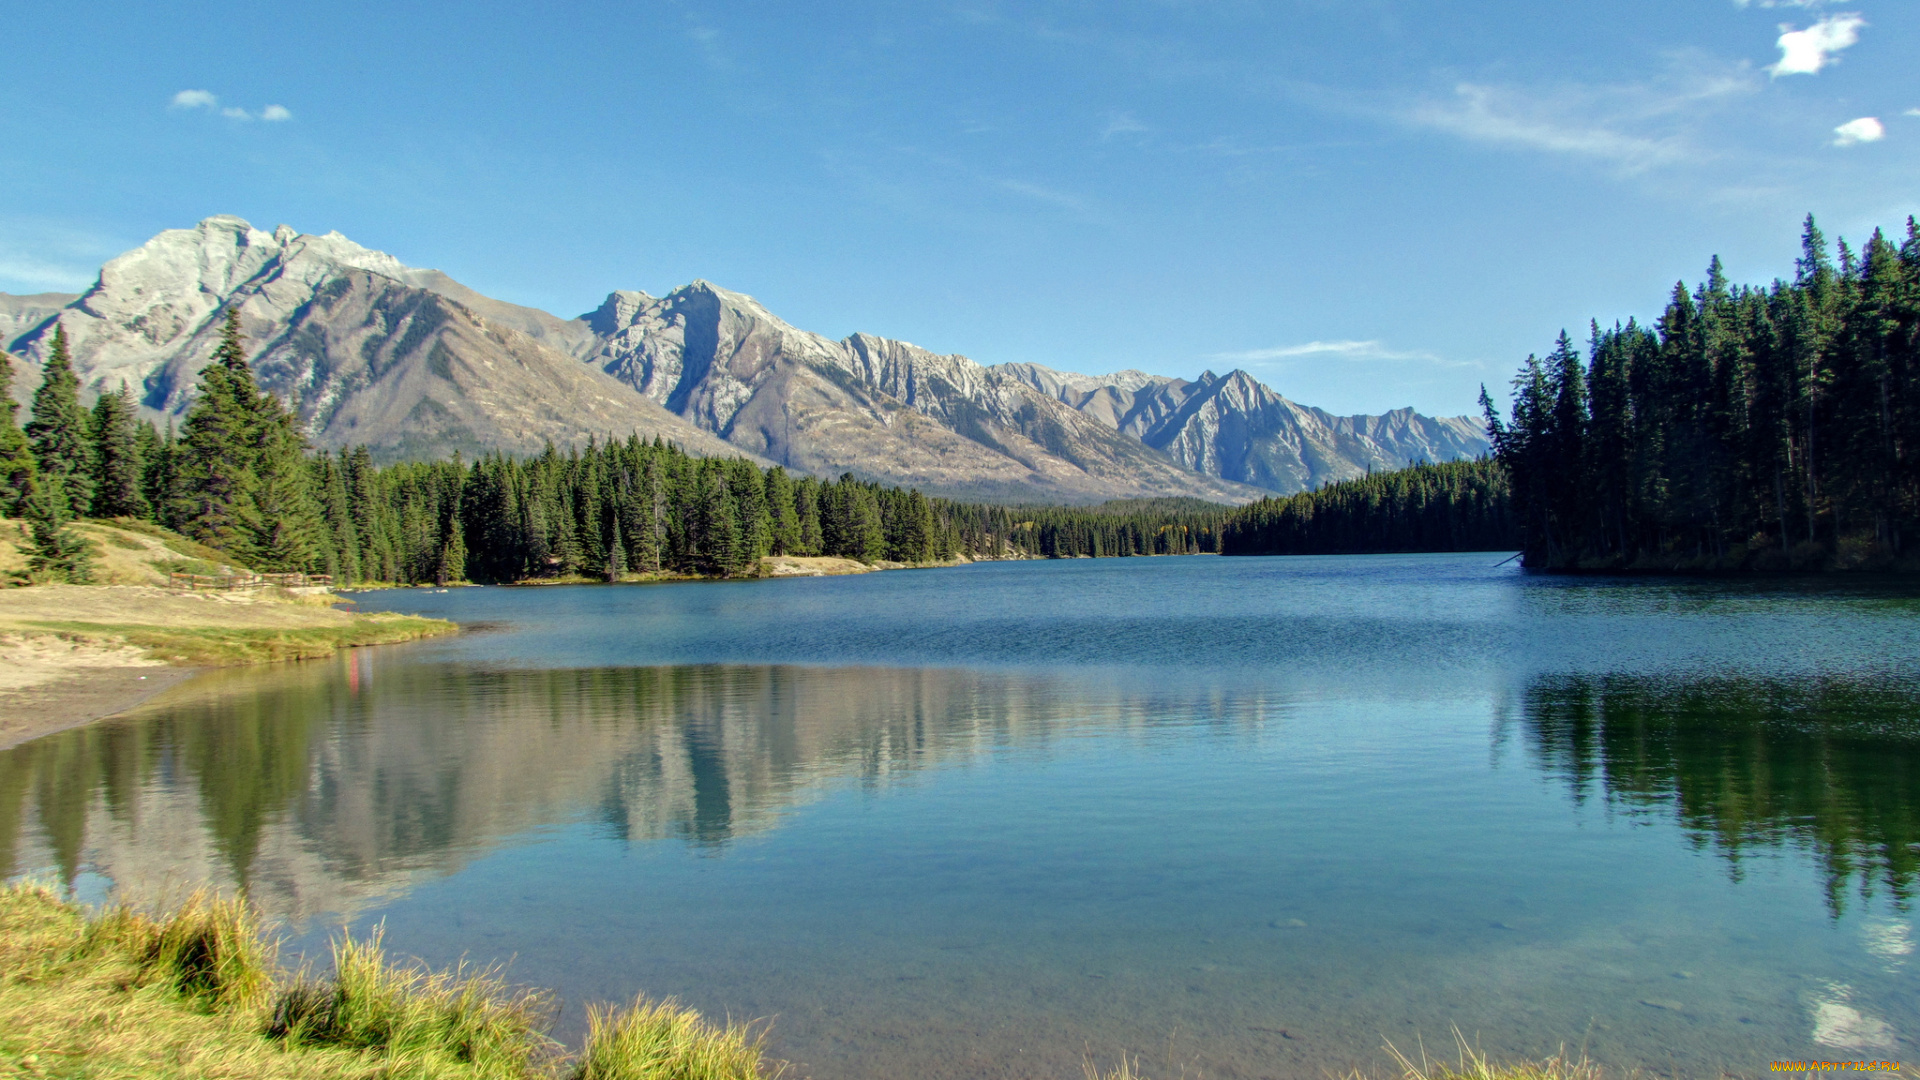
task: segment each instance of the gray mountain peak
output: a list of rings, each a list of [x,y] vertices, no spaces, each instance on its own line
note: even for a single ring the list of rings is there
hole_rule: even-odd
[[[190,405],[226,307],[238,307],[261,383],[293,405],[320,446],[371,445],[388,458],[498,449],[516,452],[630,433],[669,438],[698,454],[747,454],[820,475],[845,472],[961,497],[1084,502],[1116,497],[1180,495],[1233,503],[1427,457],[1435,460],[1485,452],[1484,431],[1466,417],[1436,420],[1402,409],[1382,416],[1338,418],[1288,401],[1241,370],[1187,381],[1133,371],[1093,377],[1026,363],[993,366],[863,332],[838,341],[794,327],[745,294],[699,279],[661,296],[620,289],[574,320],[483,296],[436,270],[414,268],[334,232],[312,236],[281,224],[270,233],[223,214],[165,233],[105,264],[95,285],[79,296],[0,297],[0,338],[36,375],[56,323],[66,326],[87,392],[133,386],[149,416],[178,418]]]

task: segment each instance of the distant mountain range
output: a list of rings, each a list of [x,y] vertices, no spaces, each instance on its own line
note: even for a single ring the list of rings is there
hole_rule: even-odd
[[[16,397],[29,398],[57,322],[67,327],[79,376],[90,394],[129,385],[152,419],[179,418],[191,404],[224,307],[238,305],[260,382],[295,407],[318,446],[368,445],[385,459],[576,445],[591,437],[662,436],[699,455],[742,454],[818,475],[847,473],[960,498],[1078,503],[1123,497],[1187,496],[1234,503],[1421,460],[1448,460],[1486,452],[1485,431],[1475,418],[1429,418],[1406,408],[1379,416],[1339,417],[1291,402],[1242,371],[1190,381],[1129,372],[1089,377],[1025,363],[990,366],[864,333],[837,341],[790,326],[748,297],[699,280],[661,297],[616,290],[596,309],[572,320],[483,296],[434,270],[415,269],[336,234],[257,230],[237,217],[221,216],[165,233],[109,262],[85,294],[0,295],[0,341],[16,359]]]

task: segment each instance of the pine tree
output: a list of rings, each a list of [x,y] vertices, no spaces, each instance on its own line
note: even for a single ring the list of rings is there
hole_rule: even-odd
[[[252,512],[245,521],[245,547],[251,552],[256,569],[271,572],[308,572],[323,563],[327,540],[305,455],[307,447],[292,418],[271,395],[259,395],[255,420],[256,442],[251,453],[255,463],[255,483],[252,489]]]
[[[870,564],[882,560],[886,553],[886,537],[877,497],[867,485],[847,482],[849,478],[843,477],[843,486],[847,488],[848,538],[849,557]]]
[[[439,484],[440,520],[438,554],[434,575],[435,584],[442,587],[452,582],[466,580],[468,556],[464,538],[465,530],[462,518],[462,470],[457,455],[451,468],[443,470]]]
[[[175,479],[178,446],[172,423],[170,420],[164,432],[149,424],[140,424],[137,429],[140,438],[139,455],[142,462],[141,490],[153,521],[172,528],[170,510]]]
[[[642,473],[642,494],[645,530],[643,544],[640,549],[650,561],[644,565],[653,573],[662,573],[668,542],[667,532],[669,516],[665,472],[660,453],[656,452],[648,457]]]
[[[609,582],[620,582],[628,571],[628,562],[627,549],[619,520],[616,516],[613,525],[607,567],[607,578]]]
[[[27,523],[28,541],[25,550],[29,580],[48,583],[86,584],[90,582],[93,557],[92,545],[69,528],[71,499],[61,488],[64,478],[60,473],[36,477],[29,483],[29,493],[22,512]]]
[[[145,462],[141,435],[130,390],[123,384],[118,392],[100,394],[92,413],[93,473],[91,515],[100,518],[123,517],[145,518],[150,510],[144,491]]]
[[[17,423],[17,405],[12,396],[13,373],[11,358],[0,355],[0,516],[12,516],[19,513],[29,494],[30,483],[36,471],[29,441]]]
[[[199,397],[187,415],[180,440],[170,515],[177,530],[244,561],[254,555],[253,543],[265,530],[255,503],[262,432],[259,395],[246,360],[237,308],[228,308],[214,362],[201,370]]]
[[[363,580],[360,564],[360,544],[348,495],[344,460],[323,452],[315,460],[315,484],[318,489],[323,525],[329,534],[327,571],[338,583],[351,584]]]
[[[799,539],[794,554],[806,556],[818,556],[824,552],[820,503],[821,486],[812,476],[803,476],[795,486],[794,498],[797,518]]]
[[[765,497],[771,520],[771,553],[778,555],[798,555],[801,542],[801,523],[795,505],[793,481],[785,469],[776,466],[766,471]]]
[[[67,517],[84,516],[91,504],[92,461],[89,414],[78,401],[78,381],[71,368],[69,345],[64,326],[57,325],[50,353],[42,371],[42,381],[33,398],[29,422],[24,429],[31,446],[37,474],[44,478],[57,478],[57,483],[46,484],[46,490],[68,499]]]

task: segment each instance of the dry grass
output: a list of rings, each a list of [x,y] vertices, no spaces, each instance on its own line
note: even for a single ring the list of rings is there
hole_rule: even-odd
[[[1386,1048],[1402,1069],[1401,1080],[1601,1080],[1602,1071],[1583,1056],[1573,1059],[1563,1045],[1559,1055],[1540,1061],[1492,1063],[1484,1053],[1475,1049],[1457,1028],[1453,1032],[1456,1045],[1456,1064],[1430,1061],[1422,1048],[1420,1062],[1414,1061],[1389,1042]]]
[[[255,628],[232,626],[188,627],[50,620],[21,621],[20,628],[92,643],[124,643],[143,649],[150,657],[181,666],[221,666],[326,657],[343,648],[404,642],[451,632],[453,625],[443,620],[386,613],[354,615],[338,624],[300,627]]]
[[[419,1075],[454,1075],[505,1079],[536,1075],[537,1067],[555,1056],[557,1049],[544,1035],[553,1008],[542,993],[509,989],[496,970],[436,972],[387,962],[378,929],[370,939],[358,942],[344,936],[333,942],[334,977],[322,983],[303,977],[278,995],[263,1032],[291,1047],[335,1047],[369,1052],[406,1065]]]
[[[569,1080],[745,1080],[760,1076],[779,1077],[783,1067],[767,1068],[762,1049],[765,1028],[736,1024],[717,1027],[707,1023],[698,1013],[673,1001],[652,1002],[642,996],[628,1010],[594,1007],[589,1012],[590,1032],[587,1047],[567,1075]]]
[[[85,519],[73,522],[71,528],[92,547],[94,558],[91,583],[98,585],[132,585],[167,586],[169,571],[216,574],[224,567],[238,566],[233,558],[152,523],[129,518]],[[26,580],[25,524],[17,519],[0,519],[0,584],[21,584]]]
[[[118,907],[90,913],[41,884],[0,886],[0,1077],[143,1078],[417,1080],[749,1080],[780,1075],[761,1055],[759,1034],[744,1026],[712,1027],[688,1009],[640,1000],[631,1011],[594,1010],[589,1044],[579,1059],[564,1057],[544,1033],[552,1008],[545,994],[509,988],[495,970],[438,972],[388,961],[377,934],[366,941],[336,940],[333,976],[276,978],[274,948],[244,902],[197,894],[164,916]]]
[[[1459,1030],[1454,1029],[1457,1062],[1451,1065],[1430,1060],[1422,1049],[1418,1063],[1389,1042],[1385,1048],[1402,1069],[1398,1080],[1602,1080],[1602,1070],[1583,1057],[1577,1059],[1570,1057],[1564,1048],[1559,1055],[1542,1061],[1493,1062],[1484,1054],[1474,1049]],[[1147,1080],[1139,1070],[1139,1059],[1122,1053],[1118,1065],[1110,1070],[1102,1070],[1090,1055],[1083,1059],[1084,1080]],[[1366,1074],[1356,1071],[1347,1075],[1343,1080],[1371,1080]]]

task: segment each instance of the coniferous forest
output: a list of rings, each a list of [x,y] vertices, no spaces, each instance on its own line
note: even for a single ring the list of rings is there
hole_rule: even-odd
[[[1915,570],[1920,490],[1920,235],[1910,217],[1900,244],[1877,230],[1858,253],[1842,240],[1831,250],[1811,216],[1805,222],[1795,277],[1763,288],[1730,285],[1716,257],[1697,288],[1677,284],[1656,324],[1593,325],[1585,357],[1564,332],[1546,358],[1529,357],[1514,383],[1511,416],[1504,423],[1484,389],[1482,397],[1498,459],[1508,472],[1527,566],[1557,569],[1762,570],[1785,569]]]
[[[838,556],[869,562],[930,563],[955,559],[1150,555],[1216,552],[1225,508],[1190,500],[1139,500],[1089,508],[1011,507],[953,502],[844,476],[827,482],[739,459],[696,458],[667,443],[611,440],[522,460],[494,454],[477,460],[378,465],[364,448],[337,454],[311,451],[286,406],[256,386],[244,353],[236,312],[229,311],[220,346],[201,376],[201,394],[177,434],[139,421],[129,392],[103,394],[90,411],[81,405],[63,331],[58,333],[23,431],[6,385],[0,388],[0,511],[26,519],[30,573],[39,580],[87,580],[87,545],[63,526],[76,518],[137,518],[173,529],[257,571],[331,573],[338,582],[410,584],[647,576],[739,576],[755,573],[763,555]]]
[[[1423,463],[1404,469],[1331,484],[1314,491],[1261,500],[1233,512],[1223,525],[1221,552],[1230,555],[1296,555],[1513,550],[1520,535],[1511,510],[1506,472],[1497,462],[1484,458],[1439,464]]]

